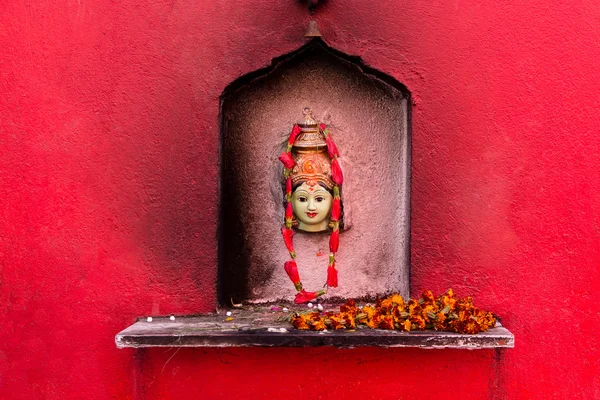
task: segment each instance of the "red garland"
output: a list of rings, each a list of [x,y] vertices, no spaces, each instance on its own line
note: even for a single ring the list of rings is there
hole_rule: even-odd
[[[298,273],[296,261],[293,260],[285,262],[284,267],[284,268],[290,279],[291,279],[295,286],[298,291],[302,290],[302,285],[300,281],[299,273]]]
[[[330,237],[330,242],[329,244],[331,253],[335,253],[338,251],[339,243],[339,228],[335,226]]]
[[[332,264],[328,267],[327,276],[327,286],[332,287],[337,287],[338,285],[338,276],[337,271],[335,268],[334,264]]]
[[[295,260],[296,256],[293,245],[293,234],[292,225],[293,211],[291,202],[292,186],[291,178],[289,174],[295,163],[291,153],[293,145],[302,128],[295,124],[289,136],[287,148],[279,157],[285,168],[286,184],[286,203],[285,223],[281,230],[285,245],[289,252],[292,259],[284,264],[284,268],[286,272],[298,291],[295,297],[295,303],[299,304],[308,302],[326,293],[326,289],[315,292],[307,292],[302,287],[298,271],[297,264]],[[330,247],[329,266],[327,270],[327,287],[338,287],[338,274],[335,268],[335,254],[338,250],[339,244],[339,220],[341,216],[341,203],[339,189],[343,182],[343,176],[341,168],[337,159],[339,156],[339,151],[328,131],[325,124],[319,124],[319,128],[324,134],[326,141],[328,154],[331,160],[332,168],[332,179],[335,184],[334,189],[334,197],[330,219],[333,223],[333,230],[330,237]]]
[[[287,227],[283,226],[281,230],[285,245],[289,252],[294,254],[291,258],[295,258],[295,254],[293,246],[293,237],[294,233],[292,229]]]
[[[333,159],[331,164],[332,170],[332,180],[338,185],[342,185],[343,183],[343,174],[341,168],[337,159]]]
[[[339,221],[341,214],[341,202],[339,198],[334,198],[332,208],[331,214],[331,218],[330,219],[335,222]]]
[[[284,152],[279,156],[279,160],[284,164],[285,168],[290,169],[295,165],[295,161],[292,157],[291,152]]]
[[[326,141],[328,153],[331,159],[335,159],[335,158],[339,157],[339,152],[330,134],[326,137]]]
[[[321,290],[316,292],[307,292],[303,289],[297,293],[294,300],[296,304],[300,304],[308,302],[326,293],[326,291],[325,290]]]
[[[301,127],[296,124],[295,124],[290,134],[288,141],[288,146],[292,147],[294,143],[296,138],[301,131]]]

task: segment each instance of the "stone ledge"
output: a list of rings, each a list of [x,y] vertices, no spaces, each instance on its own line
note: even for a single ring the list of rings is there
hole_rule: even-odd
[[[352,331],[341,330],[317,332],[296,330],[286,320],[288,313],[262,308],[253,307],[248,309],[232,309],[231,321],[227,321],[226,310],[210,315],[176,317],[173,322],[167,317],[153,317],[152,322],[147,322],[146,318],[139,320],[115,336],[117,348],[168,347],[304,347],[331,346],[339,348],[350,348],[362,346],[389,347],[479,349],[502,348],[514,348],[514,335],[498,323],[495,328],[482,333],[471,335],[446,332],[424,331],[405,332],[363,328]]]

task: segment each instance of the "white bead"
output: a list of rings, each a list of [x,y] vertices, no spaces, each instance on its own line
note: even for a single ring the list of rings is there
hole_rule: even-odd
[[[175,316],[171,315],[173,316],[170,316],[170,320],[173,321],[175,320]]]
[[[152,322],[153,318],[151,317],[147,317],[147,322]]]
[[[288,312],[289,310],[289,309],[284,307],[283,310],[284,312]]]
[[[233,312],[229,311],[227,312],[226,313],[226,314],[228,317],[232,315],[232,313]]]
[[[318,310],[323,311],[323,306],[320,304],[317,305]]]
[[[309,308],[313,308],[313,304],[309,302],[307,305]]]

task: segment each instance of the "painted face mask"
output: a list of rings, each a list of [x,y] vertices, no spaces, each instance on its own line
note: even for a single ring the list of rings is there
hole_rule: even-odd
[[[298,229],[309,232],[318,232],[327,230],[329,221],[333,198],[332,194],[322,186],[318,184],[309,185],[309,183],[304,182],[293,191],[292,198],[292,203],[294,214],[298,222]]]

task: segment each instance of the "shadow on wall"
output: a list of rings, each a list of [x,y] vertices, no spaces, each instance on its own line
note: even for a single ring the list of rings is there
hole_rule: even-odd
[[[249,74],[231,83],[223,92],[221,111],[221,177],[218,296],[222,304],[241,301],[264,302],[293,297],[295,291],[281,265],[289,258],[280,235],[284,212],[283,206],[284,192],[281,166],[277,159],[283,148],[292,125],[301,119],[303,107],[311,107],[316,118],[330,127],[340,150],[345,177],[343,192],[344,210],[353,228],[341,233],[338,261],[341,285],[328,293],[337,298],[373,296],[394,291],[409,296],[410,94],[404,86],[392,78],[364,65],[359,58],[345,55],[329,47],[320,39],[314,39],[295,52],[275,59],[270,67]],[[308,234],[297,232],[294,238],[302,281],[310,291],[322,287],[326,276],[329,234]]]

